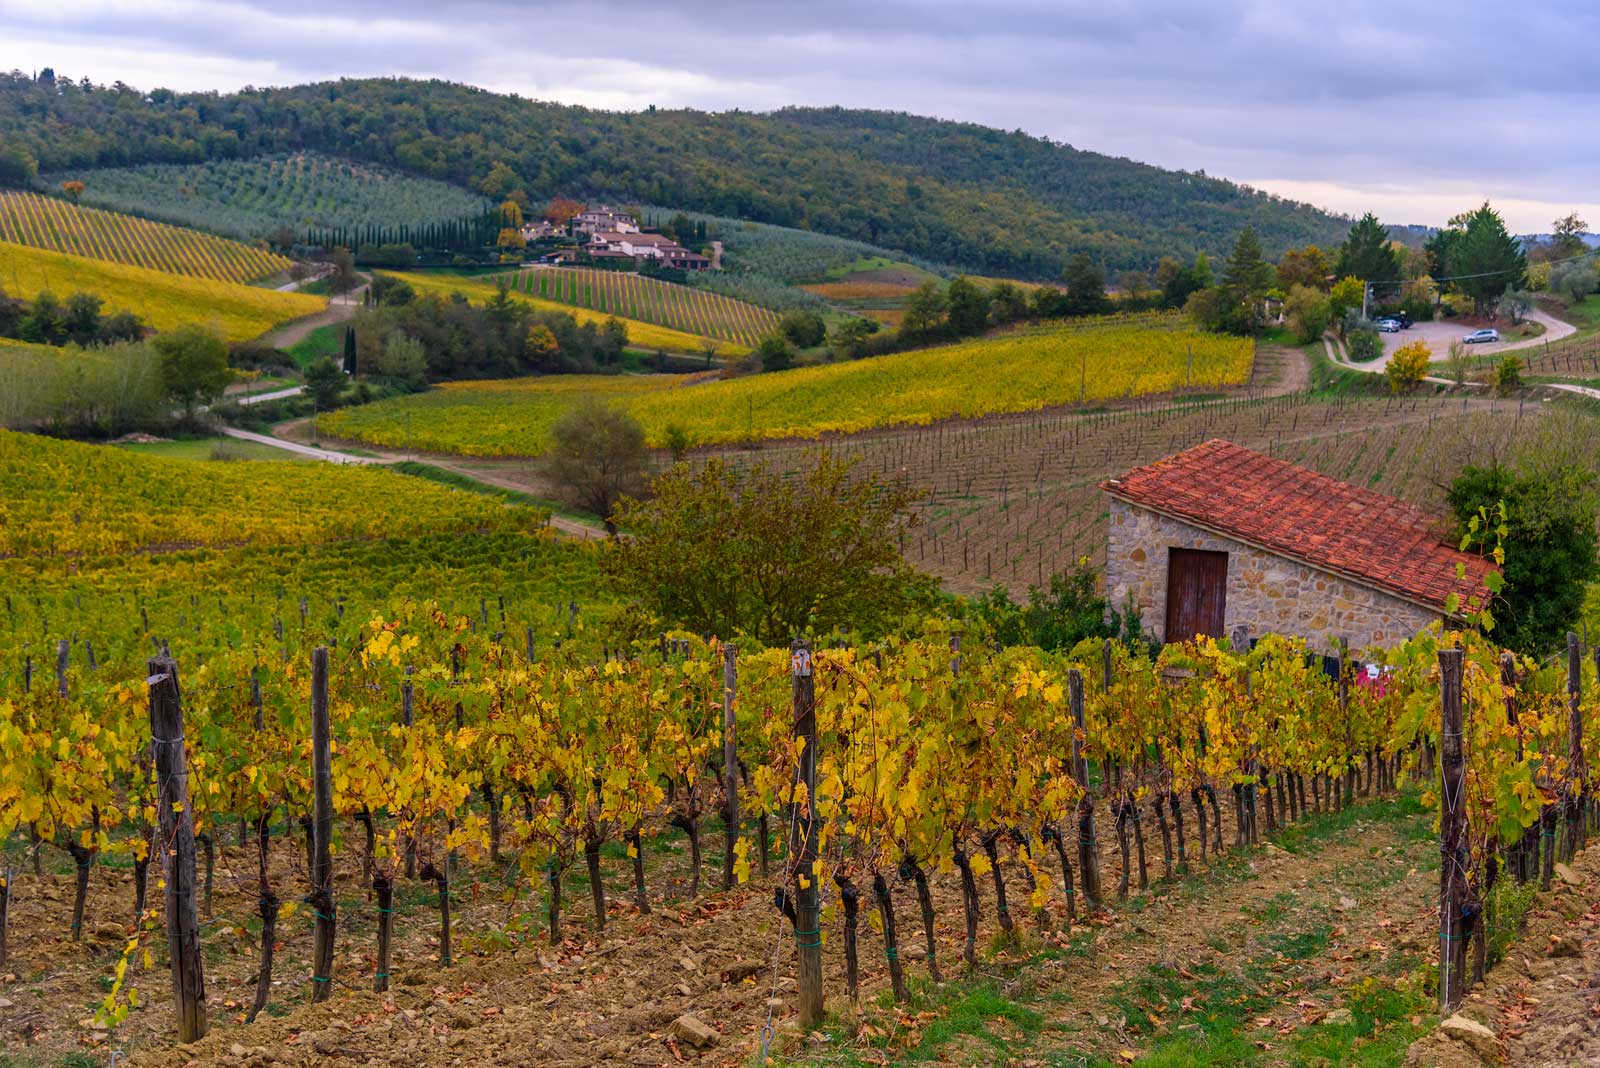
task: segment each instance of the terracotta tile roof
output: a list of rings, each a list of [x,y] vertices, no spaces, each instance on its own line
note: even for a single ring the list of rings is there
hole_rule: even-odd
[[[1212,440],[1103,483],[1101,488],[1113,496],[1292,559],[1298,560],[1443,611],[1449,593],[1458,593],[1463,607],[1469,596],[1482,595],[1485,576],[1495,568],[1490,561],[1441,542],[1442,522],[1423,511],[1399,500],[1221,440]],[[1465,565],[1466,580],[1457,577],[1457,562]]]

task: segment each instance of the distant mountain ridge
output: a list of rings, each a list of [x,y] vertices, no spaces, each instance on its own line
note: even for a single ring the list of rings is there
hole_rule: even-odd
[[[42,81],[16,73],[0,76],[0,138],[28,151],[44,171],[58,172],[150,162],[192,162],[309,149],[455,182],[495,197],[520,187],[535,201],[561,194],[651,203],[823,232],[901,250],[970,270],[1038,278],[1055,278],[1068,256],[1085,251],[1108,270],[1151,267],[1163,256],[1224,255],[1245,226],[1254,226],[1270,256],[1309,242],[1329,244],[1343,238],[1349,219],[1202,174],[1170,171],[1013,132],[905,114],[837,108],[790,108],[769,113],[656,110],[622,113],[533,101],[440,81],[361,79],[223,94],[90,86],[62,79]]]

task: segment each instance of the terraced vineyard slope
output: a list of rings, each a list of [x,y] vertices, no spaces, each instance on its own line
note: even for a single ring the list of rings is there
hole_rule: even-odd
[[[62,172],[50,178],[84,180],[84,202],[249,240],[272,234],[278,227],[289,226],[299,238],[318,240],[340,230],[365,242],[380,243],[410,239],[425,240],[444,246],[493,240],[494,219],[480,226],[480,219],[494,206],[488,199],[457,186],[308,151],[246,160],[215,160],[194,164],[159,164]]]
[[[722,294],[626,272],[580,268],[536,268],[527,268],[510,276],[515,290],[540,298],[750,347],[775,330],[779,318],[771,311]]]
[[[253,287],[238,283],[178,274],[34,248],[0,241],[0,287],[12,296],[27,300],[48,289],[60,298],[82,290],[102,297],[106,312],[130,311],[159,331],[190,323],[215,324],[230,341],[252,338],[279,323],[318,312],[327,306],[322,297]]]
[[[180,275],[229,282],[249,282],[287,270],[290,261],[271,252],[220,237],[131,216],[76,205],[30,192],[0,189],[0,241]]]
[[[1211,387],[1244,383],[1251,373],[1254,346],[1246,340],[1111,319],[1091,323],[1057,324],[962,343],[853,362],[726,380],[668,378],[564,377],[452,383],[427,394],[339,411],[321,420],[325,432],[384,445],[483,456],[540,454],[551,426],[581,395],[594,392],[627,409],[642,422],[650,443],[663,446],[668,427],[680,427],[699,445],[844,433],[897,424],[918,425],[954,417],[971,417],[1164,392],[1188,385]]]

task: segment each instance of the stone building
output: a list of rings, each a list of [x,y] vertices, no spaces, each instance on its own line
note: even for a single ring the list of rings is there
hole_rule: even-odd
[[[1329,652],[1342,637],[1353,651],[1398,644],[1430,622],[1447,616],[1447,598],[1455,593],[1464,607],[1472,596],[1482,597],[1492,562],[1444,543],[1445,522],[1404,502],[1220,440],[1213,440],[1101,484],[1110,499],[1105,589],[1112,609],[1136,606],[1146,631],[1173,642],[1197,635],[1232,636],[1242,627],[1253,638],[1271,632],[1304,638],[1315,649]]]

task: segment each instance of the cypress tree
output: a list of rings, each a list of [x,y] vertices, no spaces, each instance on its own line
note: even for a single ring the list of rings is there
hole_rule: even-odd
[[[348,376],[355,377],[357,366],[357,358],[356,337],[353,327],[347,327],[344,337],[343,360],[343,369]]]

